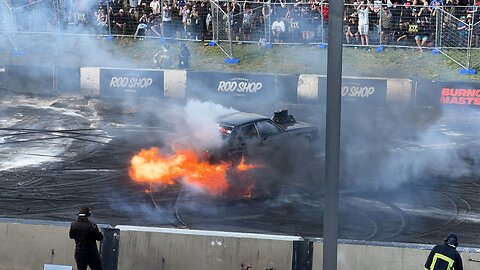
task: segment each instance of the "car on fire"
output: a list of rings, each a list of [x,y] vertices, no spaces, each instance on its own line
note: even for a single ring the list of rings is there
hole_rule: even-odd
[[[306,123],[296,121],[293,115],[288,114],[288,110],[276,111],[272,118],[253,113],[242,112],[238,112],[220,116],[217,120],[219,131],[223,142],[220,147],[206,150],[207,159],[211,162],[230,161],[234,164],[238,164],[243,157],[247,161],[250,159],[266,161],[272,161],[278,158],[282,160],[296,158],[300,155],[307,156],[310,151],[310,143],[318,138],[318,129],[315,127]]]

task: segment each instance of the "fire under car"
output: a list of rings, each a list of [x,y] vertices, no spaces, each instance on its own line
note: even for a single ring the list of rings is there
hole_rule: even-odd
[[[274,113],[272,118],[257,114],[244,112],[237,112],[221,116],[217,120],[219,130],[223,141],[222,145],[215,149],[207,149],[207,159],[211,162],[230,161],[234,164],[238,164],[243,158],[247,161],[260,161],[269,163],[273,162],[282,164],[291,163],[309,155],[310,151],[311,142],[317,139],[318,135],[318,129],[311,125],[301,122],[296,121],[292,114],[288,114],[288,110],[283,110]]]

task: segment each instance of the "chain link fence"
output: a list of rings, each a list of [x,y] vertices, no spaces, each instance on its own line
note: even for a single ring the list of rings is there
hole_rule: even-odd
[[[101,38],[123,38],[128,37],[137,39],[154,38],[179,41],[186,40],[203,42],[207,45],[216,45],[231,60],[235,55],[232,44],[249,43],[256,43],[264,45],[279,44],[327,44],[329,7],[326,0],[298,0],[294,2],[257,0],[249,1],[217,0],[144,0],[140,1],[112,0],[103,1],[83,0],[0,0],[0,29],[2,36],[7,37],[14,49],[21,50],[35,44],[34,40],[51,35],[89,35]],[[435,5],[425,0],[416,0],[417,5],[412,5],[408,1],[405,5],[385,4],[378,0],[371,0],[344,5],[344,46],[367,46],[379,48],[398,47],[412,48],[424,51],[430,50],[440,53],[465,69],[480,68],[480,6],[449,6]]]
[[[436,29],[439,37],[436,40],[436,47],[439,48],[439,52],[460,66],[465,69],[471,69],[474,65],[472,62],[472,50],[473,40],[477,38],[478,34],[474,32],[474,22],[476,15],[476,11],[469,12],[468,7],[456,7],[462,9],[462,11],[459,15],[453,8],[438,9],[437,19],[438,23]]]

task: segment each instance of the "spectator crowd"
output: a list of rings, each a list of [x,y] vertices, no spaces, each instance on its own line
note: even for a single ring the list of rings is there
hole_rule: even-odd
[[[216,28],[216,38],[227,39],[231,36],[234,41],[249,41],[253,42],[264,41],[291,43],[327,42],[329,8],[327,0],[252,0],[248,1],[232,0],[227,1],[191,0],[47,0],[39,2],[54,2],[61,3],[62,7],[55,10],[64,10],[63,16],[58,16],[61,25],[75,29],[79,25],[83,26],[99,35],[113,35],[118,37],[131,36],[138,39],[157,37],[184,39],[204,41],[212,39]],[[480,0],[344,0],[344,43],[355,45],[379,45],[409,46],[416,45],[422,52],[426,46],[432,46],[439,33],[457,47],[466,47],[470,31],[473,38],[472,46],[479,47],[480,25]],[[34,10],[39,1],[29,0],[17,0],[10,2],[20,6],[25,5],[26,9]]]

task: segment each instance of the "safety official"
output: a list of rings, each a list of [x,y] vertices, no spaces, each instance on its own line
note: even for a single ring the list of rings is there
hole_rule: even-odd
[[[78,219],[71,224],[69,235],[70,239],[74,239],[75,243],[75,259],[78,270],[86,270],[88,265],[91,270],[102,270],[102,265],[96,241],[103,241],[103,236],[96,224],[90,221],[91,211],[88,207],[81,207],[78,213]]]
[[[458,239],[455,234],[451,233],[444,239],[445,243],[440,245],[436,245],[431,251],[429,255],[425,264],[425,270],[463,270],[463,266],[461,257],[456,248],[458,245]]]

